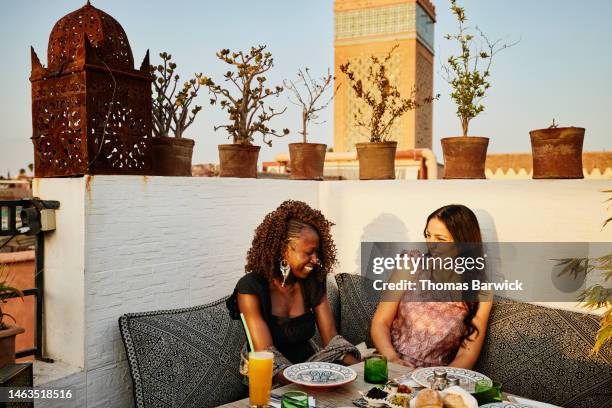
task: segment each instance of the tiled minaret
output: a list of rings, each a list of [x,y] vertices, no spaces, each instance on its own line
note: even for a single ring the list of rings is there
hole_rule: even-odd
[[[354,94],[339,69],[340,65],[349,60],[358,77],[363,77],[366,72],[371,55],[384,56],[396,44],[400,44],[389,63],[389,71],[392,82],[399,83],[401,96],[409,96],[414,84],[418,88],[418,99],[433,95],[433,49],[435,14],[435,8],[429,0],[335,0],[334,6],[335,22],[335,51],[334,72],[337,82],[342,83],[334,102],[334,151],[340,152],[355,150],[354,143],[367,140],[368,136],[365,130],[354,125],[353,117],[361,102],[355,99]],[[418,148],[432,148],[432,106],[428,105],[417,110],[408,112],[394,124],[390,139],[398,141],[398,150]]]

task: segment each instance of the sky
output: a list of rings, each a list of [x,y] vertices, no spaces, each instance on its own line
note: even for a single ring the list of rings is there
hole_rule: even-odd
[[[561,125],[586,127],[584,150],[612,150],[612,132],[607,121],[612,114],[612,0],[591,0],[580,2],[573,0],[460,0],[470,23],[477,25],[492,39],[520,40],[519,44],[497,55],[491,73],[491,87],[484,101],[485,111],[470,123],[470,135],[490,137],[489,153],[530,152],[529,130],[547,127],[553,119]],[[182,79],[200,72],[220,81],[227,67],[215,57],[215,52],[223,48],[246,50],[253,45],[265,44],[274,57],[275,66],[268,74],[269,85],[280,85],[284,79],[294,79],[299,68],[309,67],[313,74],[320,76],[333,67],[333,0],[292,1],[284,0],[235,0],[222,2],[205,0],[92,0],[92,4],[117,19],[126,31],[133,52],[135,65],[139,67],[147,49],[151,51],[151,63],[157,63],[162,50],[171,53]],[[4,2],[0,19],[0,73],[0,175],[10,171],[13,175],[33,161],[30,73],[30,44],[34,47],[42,63],[46,66],[47,42],[52,28],[57,20],[85,4],[85,0],[26,0],[19,2]],[[434,88],[441,98],[434,103],[433,150],[441,162],[440,138],[461,135],[461,129],[450,94],[450,89],[441,76],[441,63],[457,52],[456,45],[444,39],[444,34],[456,32],[456,21],[449,11],[449,0],[433,0],[436,7]],[[197,99],[204,108],[184,136],[195,140],[193,163],[218,162],[217,144],[228,143],[226,132],[212,130],[215,125],[227,123],[226,113],[207,104],[208,92],[202,92]],[[273,147],[262,146],[259,162],[272,160],[276,154],[287,152],[287,143],[299,141],[300,111],[282,95],[271,101],[275,108],[287,107],[285,114],[272,120],[271,127],[278,129],[289,128],[293,132],[284,139],[274,139]],[[333,105],[320,115],[324,123],[312,126],[311,141],[333,145]]]

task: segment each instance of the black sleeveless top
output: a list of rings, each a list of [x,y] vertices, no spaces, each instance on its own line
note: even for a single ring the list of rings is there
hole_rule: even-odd
[[[260,302],[262,315],[267,324],[271,334],[274,346],[292,363],[299,363],[305,361],[315,353],[308,340],[314,336],[316,331],[316,321],[313,308],[319,305],[325,293],[325,285],[316,281],[316,277],[312,275],[303,280],[297,280],[301,287],[304,304],[305,313],[294,318],[274,316],[271,311],[271,299],[268,281],[264,276],[254,273],[246,273],[238,282],[231,297],[226,301],[226,305],[233,319],[240,319],[240,312],[237,300],[237,294],[252,294],[257,296]]]

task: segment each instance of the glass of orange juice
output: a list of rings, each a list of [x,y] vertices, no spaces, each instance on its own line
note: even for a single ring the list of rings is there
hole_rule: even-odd
[[[249,367],[248,371],[249,379],[249,398],[251,407],[267,407],[269,403],[272,383],[273,357],[273,353],[264,351],[258,352],[249,352]]]

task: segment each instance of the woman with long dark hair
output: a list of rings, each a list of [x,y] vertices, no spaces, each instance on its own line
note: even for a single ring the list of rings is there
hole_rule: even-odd
[[[374,315],[371,327],[371,336],[376,347],[389,361],[398,363],[414,368],[418,367],[443,365],[470,369],[476,363],[484,341],[489,316],[492,306],[491,302],[478,302],[478,293],[466,289],[461,295],[460,301],[415,301],[413,292],[407,289],[398,301],[384,301],[380,302]],[[482,238],[477,218],[470,209],[462,205],[447,205],[433,212],[427,219],[424,235],[431,252],[436,250],[453,252],[453,248],[468,252],[469,257],[476,258],[482,255]],[[455,274],[460,284],[468,281],[476,276],[473,267],[465,273]],[[432,278],[432,271],[421,270],[416,273],[417,278]],[[453,256],[466,256],[456,252]]]

